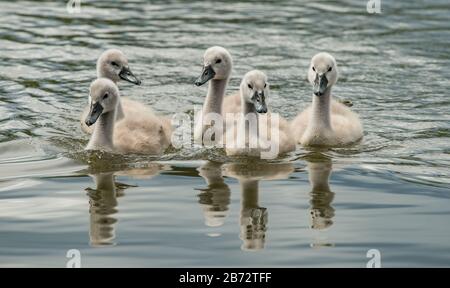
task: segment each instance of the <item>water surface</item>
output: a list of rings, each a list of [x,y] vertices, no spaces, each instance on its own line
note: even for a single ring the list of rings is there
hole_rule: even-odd
[[[450,25],[448,0],[395,2],[382,0],[382,15],[368,15],[365,1],[225,1],[212,3],[204,1],[136,1],[82,1],[81,14],[68,14],[64,1],[0,1],[0,266],[65,267],[67,249],[80,249],[83,266],[142,266],[151,267],[194,266],[340,266],[366,267],[368,249],[379,249],[384,267],[413,266],[449,266],[450,262],[450,158],[449,69]],[[150,105],[159,113],[167,115],[192,111],[193,105],[202,105],[207,89],[195,87],[193,82],[200,72],[202,52],[211,45],[222,45],[231,51],[235,64],[229,92],[238,89],[241,77],[250,69],[261,69],[268,74],[271,85],[271,108],[291,119],[311,101],[311,88],[305,79],[310,57],[320,51],[328,51],[336,57],[341,74],[335,89],[336,96],[351,100],[364,123],[365,137],[362,143],[353,147],[319,151],[299,150],[275,161],[252,161],[229,159],[221,152],[190,149],[173,150],[161,157],[115,156],[102,154],[88,155],[82,150],[88,139],[79,129],[78,116],[87,102],[89,84],[95,77],[95,60],[103,50],[114,47],[122,49],[128,56],[132,69],[144,81],[141,87],[120,83],[122,94]]]

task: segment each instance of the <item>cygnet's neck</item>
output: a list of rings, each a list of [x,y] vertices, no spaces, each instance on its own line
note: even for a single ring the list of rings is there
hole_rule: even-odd
[[[114,181],[114,173],[101,173],[93,175],[95,183],[96,183],[97,191],[101,191],[104,192],[105,196],[105,201],[108,197],[108,202],[113,202],[109,199],[114,197],[115,197],[116,191],[116,187]],[[114,203],[117,204],[115,200]]]
[[[116,190],[113,173],[102,173],[94,176],[95,181],[97,185],[96,192],[90,195],[90,228],[89,233],[91,245],[96,246],[110,245],[114,244],[115,234],[115,223],[113,215],[117,212],[115,208],[117,207]]]
[[[250,113],[253,114],[257,115],[258,114],[253,103],[248,103],[243,99],[241,100],[242,106],[242,110],[244,115],[246,115]]]
[[[311,129],[327,129],[332,130],[330,117],[331,101],[331,86],[325,90],[323,95],[319,96],[313,95],[312,106],[312,110],[309,123]]]
[[[259,207],[258,204],[258,187],[259,182],[258,180],[250,179],[241,179],[239,180],[241,187],[242,198],[241,203],[242,209],[256,208]]]
[[[245,135],[249,134],[255,135],[259,137],[259,113],[257,113],[255,106],[253,103],[248,103],[243,97],[241,91],[241,104],[242,118],[241,125],[243,125],[242,129],[245,131]],[[256,127],[253,126],[251,122],[254,118],[256,121]]]
[[[228,83],[229,78],[224,79],[212,79],[209,84],[207,96],[203,108],[203,115],[210,113],[216,113],[222,115],[222,107],[223,99],[225,95],[225,91]]]
[[[321,191],[330,192],[329,179],[331,174],[332,168],[331,163],[324,162],[316,163],[311,163],[308,163],[309,182],[310,182],[312,189],[313,193],[315,191],[323,192]]]
[[[116,112],[117,108],[112,111],[101,114],[95,125],[93,133],[89,142],[86,148],[88,150],[103,150],[112,151],[114,147],[113,143],[114,131],[114,127],[116,116]]]
[[[119,99],[117,107],[116,118],[116,120],[120,120],[124,118],[125,116],[122,104],[120,99]]]

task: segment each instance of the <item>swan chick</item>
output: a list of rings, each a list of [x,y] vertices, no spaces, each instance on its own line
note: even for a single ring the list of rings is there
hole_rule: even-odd
[[[109,49],[104,52],[100,56],[97,61],[97,78],[107,78],[111,80],[117,84],[121,80],[129,82],[136,85],[141,85],[142,81],[135,76],[131,70],[128,63],[128,59],[122,51],[118,49]]]
[[[203,136],[209,127],[210,117],[222,116],[225,93],[231,73],[233,65],[233,61],[230,53],[225,48],[218,46],[213,46],[206,50],[203,57],[203,66],[201,74],[195,82],[195,86],[201,86],[208,82],[209,82],[207,95],[204,101],[201,113],[196,117],[195,122],[194,139],[199,143],[203,143]],[[224,127],[214,127],[214,134],[222,137],[222,132]]]
[[[117,49],[109,49],[104,51],[97,60],[96,68],[97,72],[97,78],[106,78],[111,80],[116,84],[122,80],[129,82],[136,85],[141,85],[142,81],[135,76],[132,71],[128,63],[128,59],[122,51]],[[86,107],[81,115],[80,121],[82,130],[86,133],[91,134],[93,130],[93,127],[88,127],[84,121],[89,111],[89,107]],[[123,106],[128,104],[121,101],[120,100],[118,110],[116,116],[118,121],[125,117]]]
[[[338,78],[338,71],[336,62],[333,56],[327,53],[322,52],[315,55],[311,61],[308,72],[308,80],[313,87],[313,95],[312,104],[297,116],[291,123],[291,131],[296,138],[296,142],[304,146],[315,146],[336,147],[348,145],[359,141],[363,136],[363,130],[362,125],[357,114],[345,105],[334,100],[331,96],[331,91]]]
[[[111,152],[114,148],[113,139],[117,108],[120,96],[118,87],[110,80],[106,78],[99,78],[92,82],[90,88],[90,109],[84,123],[89,127],[97,123],[99,124],[94,127],[94,130],[90,140],[85,150],[102,150]]]
[[[124,119],[116,123],[116,114],[120,96],[118,88],[111,80],[104,78],[100,78],[91,83],[90,94],[90,110],[85,121],[87,126],[91,126],[95,123],[94,131],[88,144],[85,150],[100,150],[124,153],[151,154],[162,154],[170,144],[170,135],[167,135],[165,119],[156,116],[151,109],[134,100],[135,109]]]
[[[273,113],[268,113],[268,108],[266,100],[269,98],[270,91],[267,76],[262,72],[258,70],[252,70],[245,75],[240,86],[241,108],[241,114],[237,124],[234,128],[227,132],[226,145],[226,154],[232,156],[238,155],[257,156],[262,157],[268,153],[273,154],[270,158],[274,158],[280,154],[295,150],[295,142],[289,135],[287,122],[280,116]],[[274,123],[275,114],[279,121]]]

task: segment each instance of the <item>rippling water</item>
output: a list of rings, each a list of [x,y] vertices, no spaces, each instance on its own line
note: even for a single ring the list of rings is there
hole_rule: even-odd
[[[450,147],[449,85],[450,7],[447,0],[394,2],[382,0],[382,15],[371,15],[366,12],[366,1],[225,1],[212,3],[204,1],[82,1],[81,14],[68,14],[64,1],[0,1],[0,235],[0,266],[65,266],[67,249],[80,249],[83,266],[346,266],[366,267],[368,249],[379,249],[383,266],[449,266],[450,262]],[[158,158],[85,154],[82,150],[88,139],[79,129],[78,116],[86,104],[89,84],[95,77],[95,59],[107,48],[118,47],[127,54],[133,71],[144,81],[141,87],[121,83],[122,94],[144,102],[163,114],[189,111],[204,100],[206,89],[194,87],[193,82],[200,71],[202,52],[211,45],[223,45],[231,51],[235,64],[229,91],[237,90],[241,78],[249,69],[257,68],[267,72],[272,86],[271,107],[290,119],[310,102],[311,88],[305,77],[311,55],[323,50],[334,54],[342,72],[334,93],[353,102],[364,123],[365,140],[355,147],[322,151],[299,150],[277,161],[259,163],[229,159],[219,151],[177,150]]]

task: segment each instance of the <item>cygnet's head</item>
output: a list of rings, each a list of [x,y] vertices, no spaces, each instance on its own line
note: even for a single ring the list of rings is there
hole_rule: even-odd
[[[116,109],[119,101],[119,92],[118,88],[115,83],[110,80],[106,78],[99,78],[91,83],[90,90],[90,110],[85,122],[88,127],[95,124],[98,119],[102,114],[110,112]]]
[[[195,86],[200,86],[212,79],[219,80],[229,79],[231,73],[233,64],[231,55],[224,47],[214,46],[207,49],[204,55],[203,60],[203,68],[202,73],[199,77],[195,82]]]
[[[315,96],[321,96],[325,93],[326,89],[330,87],[336,83],[338,76],[337,65],[335,60],[333,56],[327,53],[323,52],[317,54],[312,58],[308,73],[308,78],[309,82],[313,85],[313,91]]]
[[[121,79],[126,81],[137,85],[141,85],[141,81],[133,74],[129,67],[127,59],[123,52],[117,49],[109,49],[102,53],[102,54],[97,61],[97,78],[107,78],[111,80],[116,83],[120,81]]]
[[[261,113],[266,113],[268,109],[266,102],[266,98],[269,97],[269,85],[267,81],[267,77],[262,71],[256,70],[252,70],[245,75],[241,83],[240,88],[242,99],[245,102],[254,105],[256,112]]]

